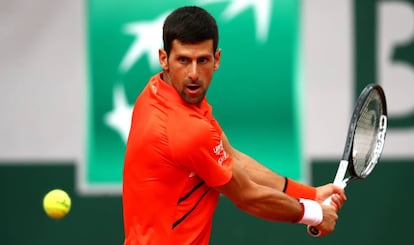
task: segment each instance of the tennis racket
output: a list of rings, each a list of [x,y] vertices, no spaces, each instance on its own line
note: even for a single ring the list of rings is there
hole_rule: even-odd
[[[385,94],[381,86],[376,84],[369,84],[364,88],[359,97],[354,109],[349,127],[343,154],[337,171],[333,183],[339,187],[344,188],[351,182],[358,180],[365,179],[372,171],[378,162],[382,152],[385,140],[387,125],[387,111]],[[320,236],[320,232],[315,226],[308,226],[307,230],[310,235],[316,237]],[[326,205],[330,205],[331,201],[331,196],[323,202]]]

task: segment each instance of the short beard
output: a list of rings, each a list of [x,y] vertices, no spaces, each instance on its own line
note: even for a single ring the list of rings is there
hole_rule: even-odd
[[[206,90],[204,93],[200,94],[200,96],[195,97],[191,97],[186,94],[183,92],[180,93],[181,96],[184,101],[189,104],[200,106],[206,94]]]

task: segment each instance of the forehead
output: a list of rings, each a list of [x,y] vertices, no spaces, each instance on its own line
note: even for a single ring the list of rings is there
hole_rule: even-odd
[[[205,56],[212,55],[214,54],[213,45],[213,40],[207,40],[197,43],[183,43],[177,40],[172,41],[171,55],[180,56],[186,56],[190,57],[195,56]]]

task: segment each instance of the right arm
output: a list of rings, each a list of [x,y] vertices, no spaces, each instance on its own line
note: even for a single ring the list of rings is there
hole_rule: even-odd
[[[247,155],[240,152],[232,147],[223,133],[223,143],[226,150],[232,159],[232,176],[230,181],[226,184],[215,188],[220,192],[226,196],[238,207],[242,210],[254,216],[267,220],[283,222],[298,222],[301,218],[303,214],[303,210],[302,206],[297,199],[290,196],[282,191],[285,181],[283,177],[272,172]],[[323,219],[321,223],[316,226],[323,234],[327,234],[333,231],[338,217],[335,208],[331,206],[321,205],[323,213]],[[268,178],[270,176],[277,178]]]

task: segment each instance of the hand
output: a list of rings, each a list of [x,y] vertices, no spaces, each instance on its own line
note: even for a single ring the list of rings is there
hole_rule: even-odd
[[[325,200],[331,197],[331,202],[328,204],[334,207],[336,211],[338,211],[342,208],[343,204],[346,200],[346,197],[344,189],[337,186],[333,184],[327,184],[316,188],[316,197],[315,201],[316,201],[322,204]]]
[[[320,235],[318,236],[325,236],[334,231],[338,217],[337,213],[334,206],[329,205],[321,205],[323,213],[323,219],[321,223],[314,228],[316,228],[320,231]]]

